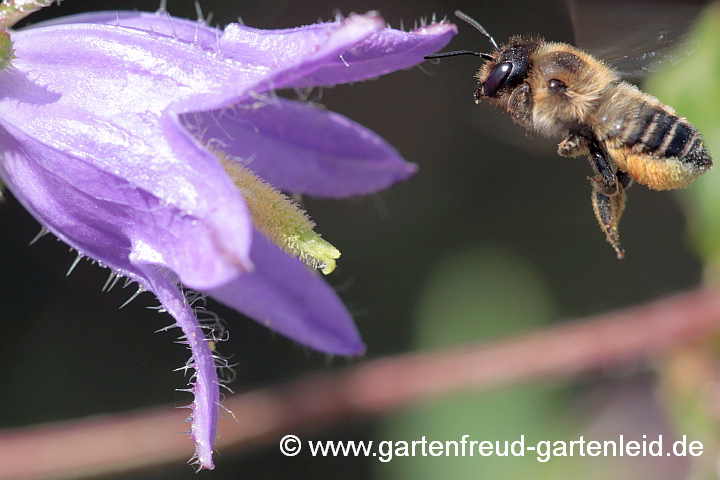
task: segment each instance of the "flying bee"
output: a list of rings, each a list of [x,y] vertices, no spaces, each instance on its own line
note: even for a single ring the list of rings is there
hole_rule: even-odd
[[[593,210],[603,232],[619,258],[624,258],[624,251],[619,241],[618,226],[625,204],[625,192],[635,181],[656,190],[667,190],[687,187],[700,175],[712,167],[712,159],[697,129],[670,107],[621,79],[618,73],[601,60],[569,44],[549,42],[537,37],[514,36],[504,45],[498,45],[490,34],[476,21],[457,10],[456,15],[487,36],[494,48],[491,54],[468,51],[455,51],[426,56],[426,59],[460,55],[475,55],[486,61],[476,75],[478,85],[475,95],[476,103],[487,102],[510,115],[514,121],[527,129],[548,136],[561,136],[557,154],[567,157],[587,156],[594,175],[589,178],[592,188],[591,199]]]

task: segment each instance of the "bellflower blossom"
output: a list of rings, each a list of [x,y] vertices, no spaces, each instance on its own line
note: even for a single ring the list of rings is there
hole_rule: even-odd
[[[46,229],[87,257],[111,269],[111,278],[127,277],[155,295],[182,330],[193,356],[188,365],[195,370],[190,387],[193,394],[191,434],[199,467],[211,469],[219,393],[214,357],[205,335],[180,286],[207,294],[281,333],[312,348],[340,355],[361,354],[365,349],[350,316],[332,289],[314,272],[258,226],[262,223],[249,200],[257,191],[239,184],[233,169],[241,164],[272,194],[280,191],[336,198],[371,193],[411,176],[415,168],[378,136],[342,116],[272,95],[276,89],[341,84],[371,78],[420,63],[424,56],[445,47],[457,29],[442,21],[408,32],[389,29],[376,14],[354,15],[337,21],[284,30],[259,30],[232,23],[222,30],[161,14],[130,12],[101,12],[65,18],[11,33],[14,55],[11,66],[0,72],[0,175],[13,194]],[[337,255],[314,261],[327,268]]]

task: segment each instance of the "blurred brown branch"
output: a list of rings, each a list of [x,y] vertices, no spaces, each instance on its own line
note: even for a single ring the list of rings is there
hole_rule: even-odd
[[[485,389],[524,381],[567,378],[591,371],[615,367],[651,357],[673,346],[699,340],[720,330],[720,290],[698,290],[600,316],[567,322],[552,327],[487,344],[474,344],[441,351],[404,354],[370,361],[335,372],[312,373],[285,384],[261,389],[227,398],[223,405],[236,414],[237,421],[220,421],[217,449],[222,453],[270,444],[286,434],[299,434],[382,413],[418,400],[450,394],[460,391]],[[149,467],[188,459],[192,453],[192,445],[185,435],[177,435],[187,411],[161,407],[144,411],[7,431],[0,434],[0,479],[74,478]],[[222,469],[222,456],[217,462]]]

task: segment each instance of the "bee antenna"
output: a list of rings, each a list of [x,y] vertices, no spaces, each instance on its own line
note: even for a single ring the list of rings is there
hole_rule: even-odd
[[[494,39],[481,24],[472,18],[465,14],[459,10],[455,10],[455,15],[462,20],[466,22],[475,28],[487,37],[493,45],[495,49],[499,49],[497,44]]]
[[[481,53],[465,50],[460,51],[444,52],[441,53],[428,55],[424,56],[425,59],[431,59],[462,55],[471,55],[480,57],[487,60],[493,60],[493,57],[490,55],[485,53]]]

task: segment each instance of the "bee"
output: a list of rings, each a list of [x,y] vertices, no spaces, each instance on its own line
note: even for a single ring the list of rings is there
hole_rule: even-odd
[[[591,201],[593,210],[600,226],[619,259],[624,258],[625,253],[619,239],[618,225],[625,206],[626,191],[635,181],[657,191],[684,188],[712,167],[712,160],[701,135],[694,126],[668,106],[629,83],[622,80],[617,72],[601,60],[569,44],[546,41],[538,37],[512,36],[506,45],[498,45],[491,35],[475,20],[457,10],[456,15],[487,36],[494,48],[491,54],[468,51],[458,51],[427,55],[426,59],[463,55],[475,55],[486,61],[476,75],[478,82],[475,98],[476,103],[486,102],[509,114],[515,122],[529,130],[548,136],[561,136],[557,154],[566,157],[586,156],[594,174],[588,178],[592,186]]]

